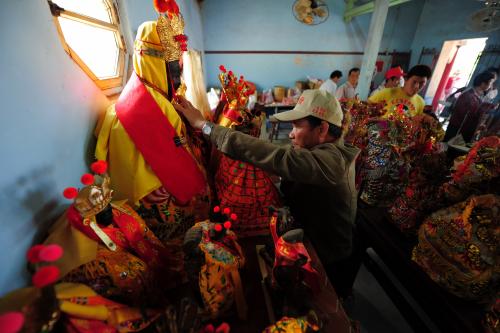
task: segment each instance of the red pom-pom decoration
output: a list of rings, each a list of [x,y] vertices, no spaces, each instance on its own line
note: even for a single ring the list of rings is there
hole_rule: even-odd
[[[19,332],[22,328],[24,324],[25,320],[24,315],[20,312],[8,312],[1,315],[0,316],[0,332],[5,333],[15,333]]]
[[[56,261],[57,260],[61,258],[63,254],[63,250],[62,247],[56,244],[52,244],[42,248],[39,252],[38,256],[41,261],[50,262]]]
[[[42,267],[33,275],[32,280],[33,285],[38,288],[42,288],[51,284],[55,282],[59,279],[60,271],[58,267],[54,266],[45,266],[43,267]]]
[[[33,264],[43,261],[42,260],[39,255],[40,253],[45,247],[44,245],[38,244],[40,245],[35,245],[33,246],[28,250],[26,255],[27,257],[28,262],[32,263]]]
[[[155,8],[159,13],[163,13],[167,12],[169,8],[169,4],[168,1],[164,0],[153,0],[153,4]]]
[[[219,206],[215,206],[213,209],[214,214],[215,213],[219,213],[220,211],[220,207]]]
[[[215,231],[219,232],[222,231],[223,227],[221,224],[216,224],[214,227]]]
[[[223,223],[225,229],[230,229],[232,225],[230,221],[226,221],[225,223],[224,221],[224,225]]]
[[[214,328],[213,324],[210,324],[206,325],[202,332],[203,333],[215,333],[215,326]]]
[[[94,176],[92,174],[88,173],[84,174],[83,174],[81,178],[81,183],[84,185],[90,185],[94,183]]]
[[[230,333],[230,328],[229,324],[228,324],[224,322],[224,323],[221,324],[215,331],[215,333]]]
[[[233,72],[230,70],[228,73],[229,76],[233,76]]]
[[[63,196],[68,199],[75,199],[78,194],[78,190],[76,188],[72,187],[67,187],[63,192]]]
[[[230,216],[231,220],[236,221],[237,219],[237,215],[234,213],[233,212]]]
[[[224,208],[223,213],[226,214],[230,214],[231,211],[230,208]]]
[[[221,72],[226,73],[226,68],[222,65],[220,65],[219,68]]]
[[[91,167],[90,167],[93,172],[97,174],[102,174],[106,173],[107,169],[108,166],[106,161],[102,160],[99,160],[91,164]]]

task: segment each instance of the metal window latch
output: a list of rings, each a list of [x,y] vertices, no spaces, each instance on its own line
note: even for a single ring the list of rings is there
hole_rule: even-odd
[[[50,0],[48,0],[49,7],[52,15],[57,17],[60,16],[61,13],[65,11],[64,8],[61,7],[54,3]]]

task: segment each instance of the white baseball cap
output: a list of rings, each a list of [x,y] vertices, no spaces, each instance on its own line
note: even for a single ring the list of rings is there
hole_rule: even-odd
[[[332,124],[340,127],[342,126],[343,114],[340,104],[336,98],[336,97],[325,91],[315,89],[311,90],[305,90],[302,94],[293,110],[278,113],[272,116],[270,120],[275,121],[276,120],[286,122],[298,120],[308,116],[312,116],[326,121]]]

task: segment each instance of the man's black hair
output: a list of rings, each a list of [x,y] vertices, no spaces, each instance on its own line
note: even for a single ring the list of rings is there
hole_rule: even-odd
[[[336,70],[332,72],[330,76],[330,79],[339,78],[341,78],[343,76],[341,71],[337,70]]]
[[[340,138],[342,134],[342,128],[333,124],[329,123],[328,122],[329,127],[328,128],[328,133],[333,137],[336,139]],[[310,115],[304,118],[305,119],[306,119],[312,128],[316,128],[316,127],[320,126],[323,120],[319,118]]]
[[[428,79],[430,79],[432,75],[432,71],[430,67],[426,65],[417,65],[413,67],[412,67],[408,73],[407,74],[406,79],[408,79],[412,77],[413,76],[425,77]]]
[[[479,74],[475,77],[473,81],[473,85],[474,87],[478,87],[481,86],[482,83],[487,83],[491,80],[495,78],[495,74],[492,72],[487,71]]]
[[[497,75],[497,78],[500,74],[500,67],[491,67],[487,68],[486,72],[491,72]]]
[[[355,68],[351,68],[349,71],[349,75],[351,75],[352,72],[359,72],[360,70],[360,68],[354,67]]]

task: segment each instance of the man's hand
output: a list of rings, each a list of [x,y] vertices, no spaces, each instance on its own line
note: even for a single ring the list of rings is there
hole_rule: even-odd
[[[191,126],[195,129],[201,130],[205,122],[205,119],[200,111],[197,109],[187,100],[184,97],[178,96],[177,101],[173,103],[174,108],[187,119]]]

